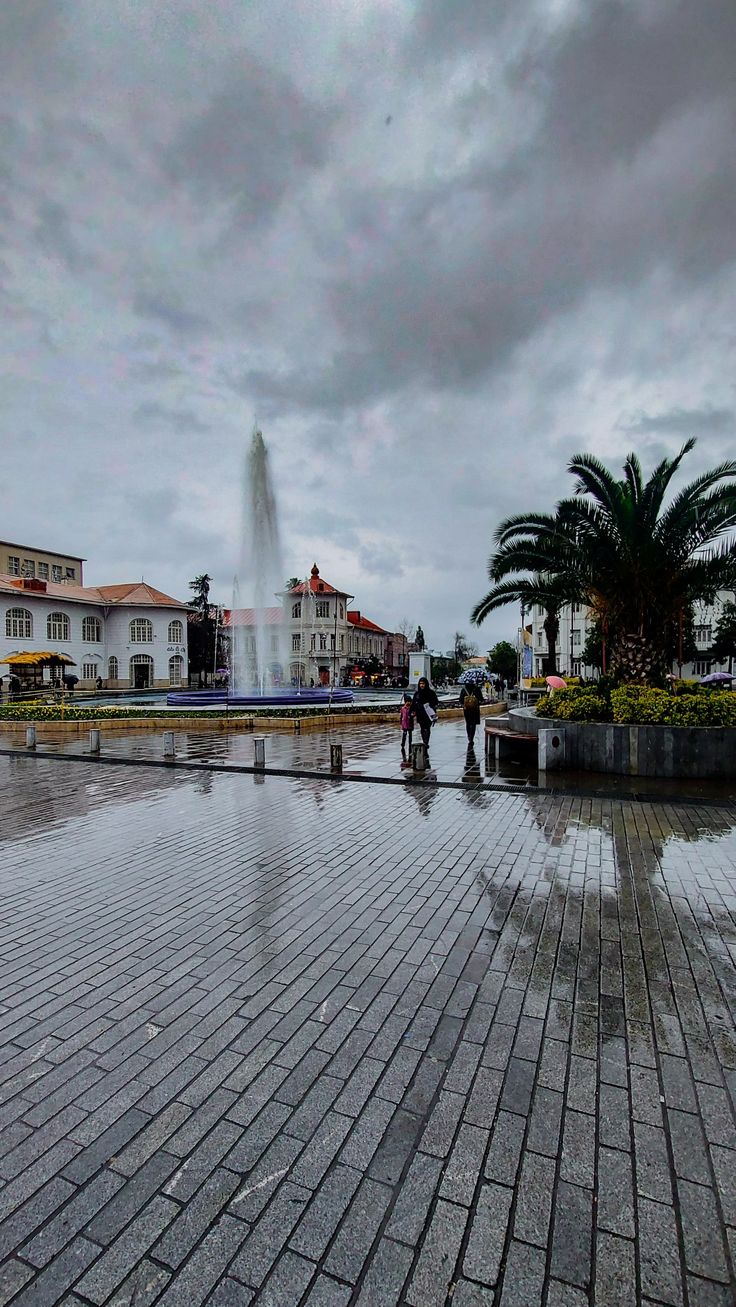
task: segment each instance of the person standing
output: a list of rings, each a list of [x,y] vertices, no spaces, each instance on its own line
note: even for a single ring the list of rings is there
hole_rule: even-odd
[[[437,718],[438,702],[437,695],[429,683],[426,677],[420,677],[417,686],[412,702],[412,707],[421,735],[422,740],[428,750],[430,736],[432,727]]]
[[[406,748],[408,740],[409,751],[411,751],[414,722],[414,715],[412,707],[412,700],[410,694],[404,694],[402,705],[400,711],[400,724],[402,732],[401,748],[402,756],[406,757]]]
[[[473,747],[476,730],[481,718],[480,708],[484,701],[480,685],[463,685],[460,694],[460,704],[462,708],[465,722],[467,736],[469,745]]]

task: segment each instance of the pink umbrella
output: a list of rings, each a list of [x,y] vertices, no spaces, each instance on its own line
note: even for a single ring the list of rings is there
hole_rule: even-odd
[[[545,677],[547,685],[554,689],[558,689],[567,688],[567,684],[565,680],[559,676],[555,675]]]

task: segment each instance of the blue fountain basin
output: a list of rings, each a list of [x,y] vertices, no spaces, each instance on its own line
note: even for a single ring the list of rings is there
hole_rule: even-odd
[[[299,690],[292,689],[274,690],[267,693],[236,694],[223,690],[177,691],[167,693],[167,706],[200,707],[220,704],[224,707],[308,706],[352,703],[354,699],[352,690],[344,688],[303,688]]]

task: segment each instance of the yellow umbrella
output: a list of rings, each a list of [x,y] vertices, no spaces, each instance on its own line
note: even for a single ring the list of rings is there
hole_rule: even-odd
[[[48,651],[13,653],[0,661],[0,662],[13,666],[28,666],[61,665],[76,665],[73,659],[66,654]]]

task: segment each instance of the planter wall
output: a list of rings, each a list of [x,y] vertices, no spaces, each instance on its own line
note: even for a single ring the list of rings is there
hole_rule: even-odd
[[[725,779],[736,776],[736,728],[682,727],[580,723],[538,717],[523,709],[511,709],[510,716],[512,729],[535,734],[539,729],[552,728],[565,733],[565,770],[600,772],[619,775],[674,778]]]

